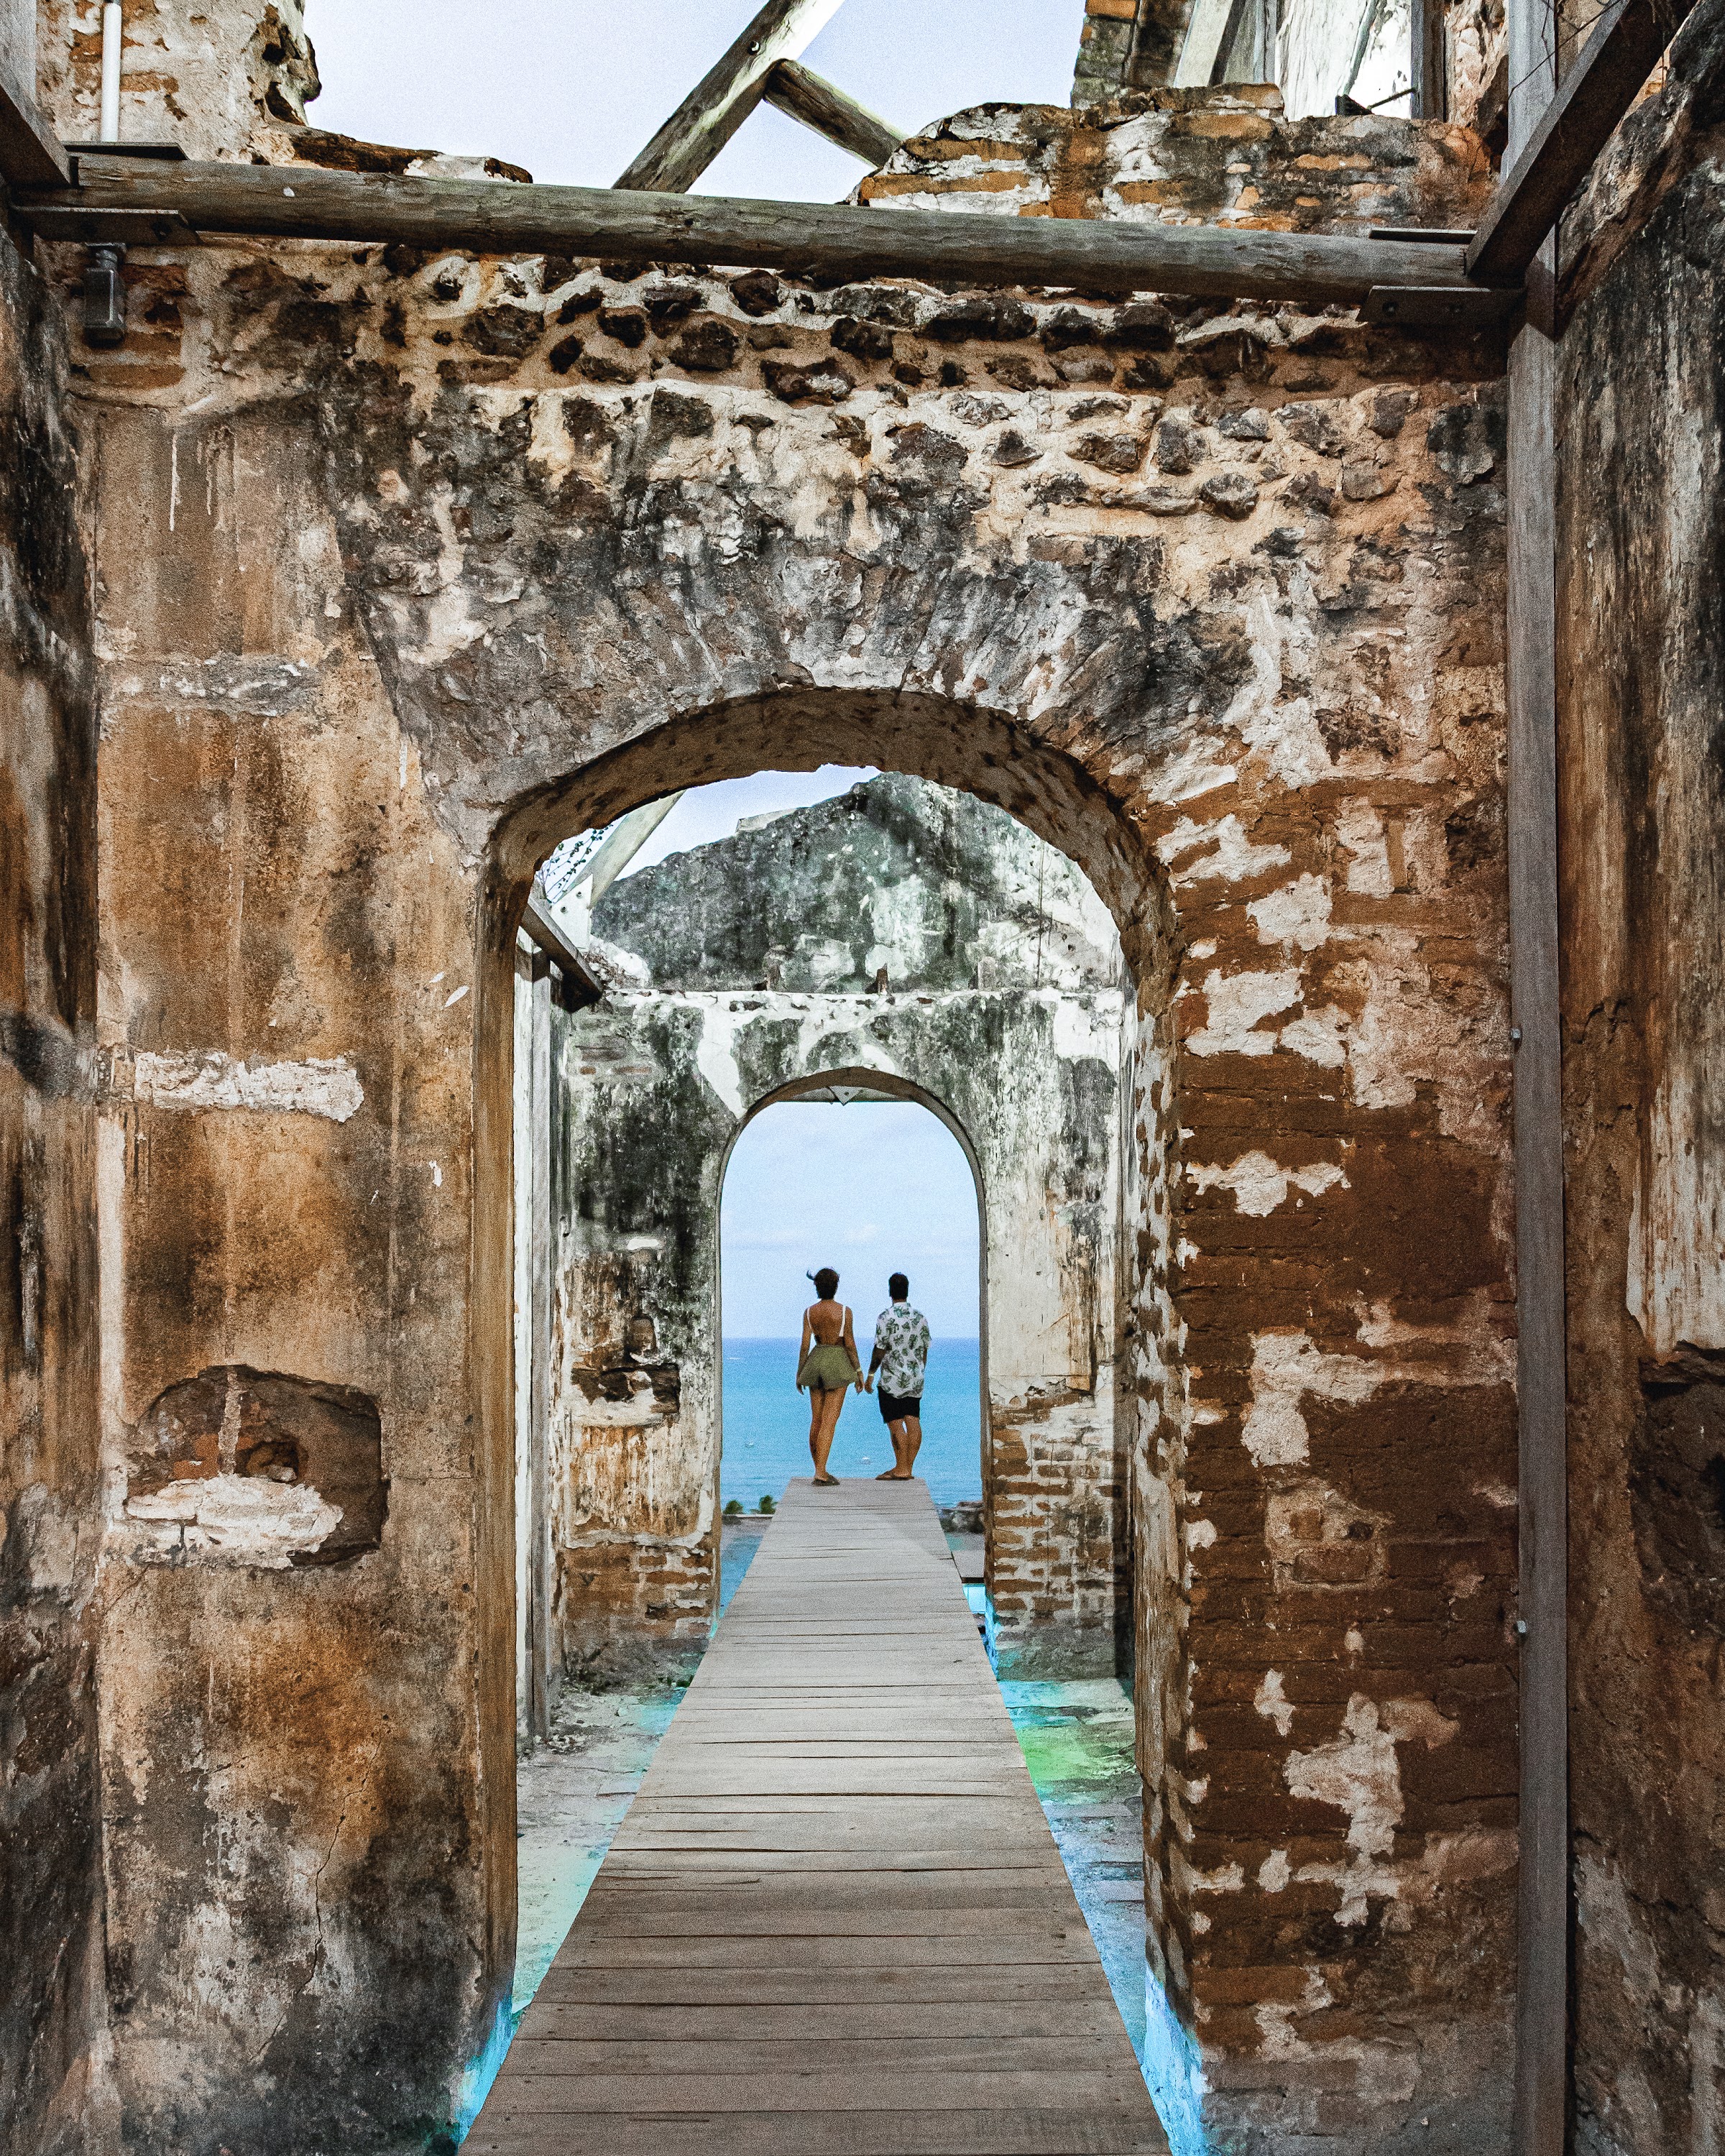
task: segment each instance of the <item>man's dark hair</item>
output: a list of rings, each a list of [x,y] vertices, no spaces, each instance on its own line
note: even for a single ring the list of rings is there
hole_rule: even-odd
[[[829,1266],[818,1270],[814,1277],[818,1296],[824,1300],[832,1300],[834,1296],[839,1283],[839,1275]]]
[[[896,1301],[907,1300],[910,1285],[907,1276],[901,1272],[896,1272],[890,1276],[888,1284],[890,1297]]]

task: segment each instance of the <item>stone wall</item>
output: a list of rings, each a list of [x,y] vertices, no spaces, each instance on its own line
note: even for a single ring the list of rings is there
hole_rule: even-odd
[[[1494,2144],[1504,2133],[1514,1808],[1512,1430],[1500,788],[1502,471],[1497,346],[1363,329],[1348,313],[962,292],[252,243],[131,253],[136,338],[74,377],[102,670],[103,1041],[115,1063],[102,1158],[109,1604],[101,1656],[114,2068],[136,2150],[417,2148],[456,2127],[500,2023],[513,1925],[511,1022],[515,919],[535,865],[558,839],[673,788],[770,767],[870,762],[976,793],[1070,855],[1114,914],[1136,998],[1127,1174],[1140,1692],[1164,2107],[1177,2133],[1378,2149]],[[1181,98],[1095,125],[1040,107],[965,114],[896,157],[870,200],[1327,228],[1471,223],[1486,177],[1465,131],[1379,120],[1284,121],[1263,96]],[[238,13],[163,5],[163,34],[251,42]]]
[[[886,777],[841,798],[670,860],[613,886],[593,916],[603,952],[641,976],[559,1024],[557,1375],[549,1409],[557,1620],[563,1667],[583,1677],[699,1649],[714,1614],[719,1456],[718,1211],[724,1168],[737,1132],[764,1104],[831,1073],[849,1087],[932,1102],[958,1130],[978,1177],[984,1227],[983,1349],[988,1426],[980,1467],[999,1666],[1021,1676],[1106,1674],[1127,1651],[1127,1430],[1116,1377],[1122,1316],[1117,1270],[1122,1005],[1119,940],[1107,913],[1072,864],[995,809],[909,779]],[[866,1357],[868,1319],[886,1297],[882,1279],[845,1281]]]
[[[1589,2156],[1697,2156],[1717,2147],[1725,2104],[1725,1330],[1720,1259],[1725,1233],[1725,1150],[1718,1111],[1725,802],[1720,760],[1720,682],[1725,670],[1725,8],[1700,9],[1674,46],[1666,88],[1635,116],[1565,230],[1569,268],[1592,285],[1564,338],[1560,371],[1559,632],[1569,1322],[1577,2146]]]
[[[77,526],[75,448],[65,423],[65,351],[54,296],[7,236],[0,236],[0,2145],[23,2152],[72,2150],[102,2109],[91,2079],[101,1973],[95,1650],[99,1522],[96,1147],[95,703],[85,563]]]

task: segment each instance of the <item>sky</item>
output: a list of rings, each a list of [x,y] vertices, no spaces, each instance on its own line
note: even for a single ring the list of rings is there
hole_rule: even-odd
[[[840,1272],[839,1299],[853,1307],[860,1345],[872,1337],[873,1318],[887,1301],[887,1277],[896,1270],[910,1276],[911,1301],[923,1312],[937,1337],[974,1338],[978,1330],[978,1210],[973,1172],[957,1139],[935,1114],[913,1103],[825,1103],[796,1101],[770,1106],[745,1128],[733,1150],[722,1194],[723,1327],[730,1337],[794,1337],[814,1290],[806,1275],[829,1263]]]
[[[456,153],[493,155],[527,167],[539,181],[608,187],[757,10],[758,0],[307,0],[305,16],[325,88],[308,116],[320,127],[372,141]],[[803,55],[803,62],[907,132],[974,103],[993,100],[1066,104],[1083,20],[1084,0],[849,0]],[[865,169],[860,162],[765,106],[752,116],[700,183],[699,192],[832,202],[846,195]]]

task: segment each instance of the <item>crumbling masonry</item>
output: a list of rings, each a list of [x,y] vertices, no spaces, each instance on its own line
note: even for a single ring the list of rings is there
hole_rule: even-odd
[[[82,251],[0,235],[4,714],[0,2128],[9,2148],[257,2154],[445,2148],[470,2110],[507,2005],[516,1743],[511,1107],[515,934],[535,867],[559,839],[675,788],[769,767],[872,763],[1006,810],[1081,870],[1113,916],[1127,981],[1118,1379],[1131,1502],[1158,2097],[1176,2145],[1277,2153],[1509,2147],[1517,1858],[1514,1222],[1505,929],[1504,364],[1502,333],[1364,324],[1350,309],[842,285],[758,272],[214,240],[133,249],[125,346],[88,349],[75,327]],[[1558,350],[1577,2144],[1592,2156],[1702,2156],[1716,2142],[1725,2070],[1725,1717],[1717,1233],[1724,1168],[1711,1108],[1722,821],[1716,741],[1725,6],[1707,0],[1568,215]],[[1491,10],[1452,9],[1451,117],[1288,117],[1254,85],[1170,90],[1154,19],[1092,0],[1085,101],[1076,110],[991,105],[934,126],[864,183],[883,218],[899,207],[1358,233],[1373,225],[1469,228],[1492,183],[1470,123],[1497,36]],[[417,154],[354,145],[303,126],[315,77],[296,8],[136,0],[128,111],[197,157],[405,170]],[[39,96],[62,136],[95,134],[95,12],[84,0],[39,8]]]

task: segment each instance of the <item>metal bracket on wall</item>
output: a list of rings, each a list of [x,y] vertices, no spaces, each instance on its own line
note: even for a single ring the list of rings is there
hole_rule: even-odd
[[[1373,286],[1358,310],[1363,321],[1417,328],[1460,328],[1482,326],[1505,320],[1517,295],[1512,292],[1436,285],[1432,286]]]
[[[99,349],[116,349],[125,342],[127,323],[126,290],[122,270],[126,248],[119,244],[99,243],[89,248],[82,290],[82,333],[86,345]]]
[[[30,229],[41,239],[129,247],[135,246],[194,247],[202,244],[197,231],[179,212],[172,210],[32,207],[24,212]]]

